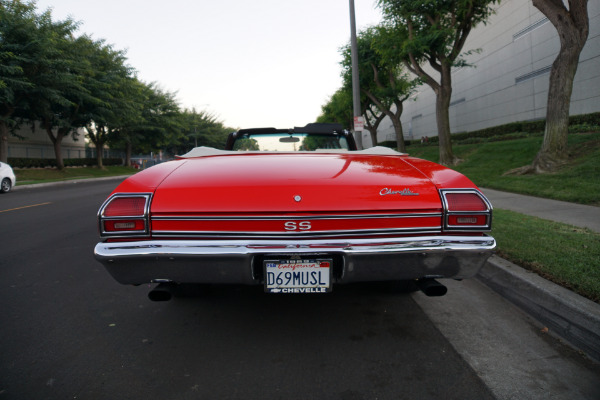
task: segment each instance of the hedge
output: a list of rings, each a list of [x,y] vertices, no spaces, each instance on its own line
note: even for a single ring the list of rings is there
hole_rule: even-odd
[[[502,138],[502,136],[513,135],[518,133],[535,134],[544,132],[545,128],[545,119],[534,121],[522,121],[505,124],[487,128],[475,131],[453,134],[451,136],[453,142],[458,141],[464,142],[476,138],[489,138],[494,137],[498,140],[509,140],[515,137],[510,137]],[[600,112],[595,113],[569,116],[569,132],[579,132],[597,129],[600,127]],[[438,143],[438,136],[428,138],[430,143]],[[420,139],[413,141],[415,143],[420,142]]]
[[[377,146],[382,146],[391,148],[396,150],[397,148],[397,142],[395,141],[383,141],[385,142],[381,142],[377,143]],[[405,146],[409,146],[414,142],[405,140]]]
[[[55,159],[27,158],[12,158],[8,157],[8,164],[15,168],[47,168],[45,167],[55,168],[57,164]],[[69,159],[63,159],[65,167],[90,166],[94,166],[98,164],[96,158],[71,158]],[[123,165],[123,159],[119,158],[103,158],[103,165],[107,166],[114,165]]]

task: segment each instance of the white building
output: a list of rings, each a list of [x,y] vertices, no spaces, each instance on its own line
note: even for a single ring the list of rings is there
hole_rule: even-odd
[[[30,124],[24,122],[16,132],[19,137],[9,135],[8,146],[8,158],[46,158],[53,159],[55,156],[53,144],[45,130],[36,122],[34,130]],[[63,158],[86,158],[86,143],[84,130],[80,129],[77,135],[69,134],[65,136],[61,144],[61,150]]]
[[[453,70],[453,90],[450,109],[451,133],[472,131],[513,122],[545,119],[550,70],[560,46],[556,30],[546,17],[534,7],[530,0],[503,0],[497,7],[496,13],[490,17],[487,25],[480,24],[470,32],[463,51],[481,49],[480,53],[468,56],[467,61],[474,66]],[[570,111],[571,115],[585,114],[600,111],[600,1],[594,0],[588,2],[589,24],[590,29],[587,42],[580,56],[580,61],[574,83]],[[424,85],[419,88],[414,101],[405,101],[402,121],[405,139],[410,140],[428,136],[437,136],[435,109],[435,94],[429,86]],[[391,122],[388,118],[381,123],[378,133],[378,141],[395,140],[395,134]],[[368,146],[371,141],[367,131],[363,135],[363,142]]]

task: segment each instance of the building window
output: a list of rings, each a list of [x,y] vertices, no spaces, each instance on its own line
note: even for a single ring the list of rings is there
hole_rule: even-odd
[[[540,27],[546,23],[550,21],[545,17],[540,20],[532,24],[513,35],[513,41],[515,41],[520,38],[521,38],[536,29]]]
[[[520,76],[516,78],[515,79],[515,84],[519,84],[526,81],[533,79],[550,72],[552,66],[550,65],[545,67],[531,72]]]

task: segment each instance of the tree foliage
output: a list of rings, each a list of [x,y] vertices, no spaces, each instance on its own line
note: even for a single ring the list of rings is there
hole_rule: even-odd
[[[54,38],[52,43],[48,45],[48,58],[38,69],[35,85],[30,92],[31,108],[20,115],[22,121],[38,122],[53,144],[58,169],[64,169],[61,147],[62,141],[70,133],[75,139],[78,135],[74,125],[80,101],[89,97],[89,90],[84,86],[80,77],[85,64],[79,57],[75,39],[71,36],[76,26],[69,20],[55,27]]]
[[[367,128],[373,134],[385,116],[389,117],[393,124],[397,140],[397,147],[399,151],[404,152],[405,148],[402,126],[400,119],[403,109],[403,102],[407,100],[413,92],[415,85],[415,80],[410,78],[404,71],[401,63],[396,59],[383,56],[384,52],[378,50],[389,37],[381,34],[381,30],[373,27],[360,32],[357,37],[358,62],[359,66],[359,80],[361,92],[361,103],[366,115]],[[350,45],[342,49],[343,59],[342,64],[345,85],[350,86],[352,77],[352,65]],[[377,144],[376,137],[373,143]]]
[[[105,145],[125,151],[128,163],[132,152],[165,150],[175,152],[187,152],[197,142],[205,145],[224,146],[227,129],[213,115],[180,109],[174,94],[163,90],[155,83],[144,83],[137,78],[135,70],[127,64],[126,53],[101,40],[94,40],[87,35],[75,36],[77,25],[73,20],[53,21],[50,10],[37,14],[34,3],[17,0],[0,0],[0,160],[7,161],[8,138],[23,124],[37,124],[43,128],[54,145],[58,166],[62,169],[61,140],[70,134],[75,136],[81,129],[96,147],[98,167],[102,167],[102,156]]]
[[[54,30],[60,28],[52,23],[50,13],[36,14],[34,4],[23,3],[19,1],[0,0],[0,161],[6,161],[8,145],[8,136],[10,131],[14,131],[20,124],[19,120],[36,108],[40,96],[58,102],[64,102],[64,97],[51,86],[47,88],[48,78],[48,73],[56,64],[56,47],[54,42],[59,34]]]
[[[344,86],[337,90],[321,108],[321,114],[317,117],[317,122],[322,123],[341,123],[344,128],[349,129],[353,126],[353,120],[354,118],[353,111],[352,88]]]
[[[452,151],[450,136],[449,107],[452,91],[451,71],[453,67],[466,65],[463,49],[466,40],[472,28],[480,23],[484,23],[493,11],[492,6],[500,0],[378,0],[378,5],[383,12],[384,26],[382,33],[387,38],[386,42],[394,44],[382,47],[384,56],[392,60],[400,58],[405,67],[433,89],[436,95],[436,113],[439,143],[439,158],[441,164],[452,165],[458,162]]]
[[[190,109],[185,109],[181,112],[179,117],[181,126],[180,135],[176,137],[172,137],[169,143],[167,144],[174,154],[182,154],[195,147],[204,146],[223,149],[226,142],[227,136],[233,129],[224,126],[215,115],[205,111],[198,111],[194,108]]]

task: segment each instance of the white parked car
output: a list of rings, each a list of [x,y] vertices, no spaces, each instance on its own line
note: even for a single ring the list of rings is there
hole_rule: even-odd
[[[16,183],[16,177],[12,169],[8,164],[0,162],[0,193],[4,193],[9,192]]]

